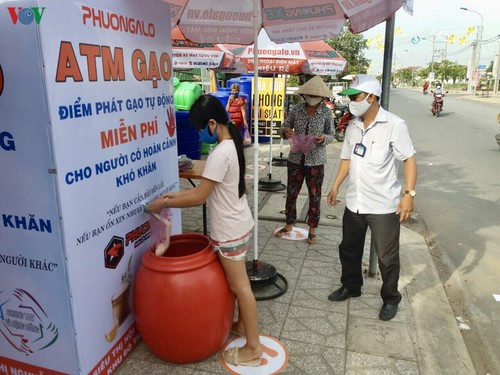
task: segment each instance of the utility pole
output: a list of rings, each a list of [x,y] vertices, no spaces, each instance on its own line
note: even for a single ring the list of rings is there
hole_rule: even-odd
[[[430,80],[432,81],[435,79],[434,68],[435,47],[436,35],[434,33],[433,38],[432,52],[431,67]]]
[[[498,94],[498,90],[500,74],[500,41],[499,44],[499,49],[498,53],[495,57],[493,69],[494,79],[494,87],[493,94],[496,95]]]
[[[411,85],[412,87],[415,86],[415,80],[414,76],[415,68],[415,53],[406,49],[404,51],[412,54],[413,59],[412,60],[411,82]]]
[[[478,28],[478,31],[476,35],[476,41],[474,45],[473,51],[473,55],[471,63],[470,75],[469,79],[468,92],[471,93],[476,94],[477,83],[480,83],[479,64],[480,66],[480,53],[482,41],[483,28],[484,24],[482,14],[474,10],[469,9],[461,6],[461,10],[467,11],[475,13],[480,16],[481,20],[481,24]]]
[[[474,94],[475,96],[476,90],[476,84],[477,74],[478,72],[476,59],[477,57],[477,40],[473,42],[472,56],[469,68],[468,92],[470,94]]]
[[[479,72],[480,58],[482,40],[483,30],[483,20],[482,16],[478,13],[480,15],[481,19],[481,26],[478,32],[478,37],[477,56],[476,65],[475,65],[477,68],[476,72],[477,76],[477,80],[476,84],[474,88],[474,94],[475,96],[478,84],[480,84],[481,80],[481,76]]]

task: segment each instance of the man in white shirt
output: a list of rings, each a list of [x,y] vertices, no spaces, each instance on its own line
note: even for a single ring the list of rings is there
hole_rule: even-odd
[[[353,80],[349,88],[339,93],[350,97],[349,110],[355,117],[346,129],[344,144],[340,156],[341,160],[338,172],[327,198],[328,204],[332,206],[336,205],[340,186],[347,176],[346,206],[343,217],[343,236],[339,251],[342,266],[341,287],[329,295],[328,299],[332,301],[343,301],[352,297],[360,297],[363,283],[362,260],[364,245],[367,229],[371,230],[383,282],[381,292],[383,304],[378,317],[382,320],[391,320],[396,314],[401,298],[398,286],[400,268],[399,249],[400,222],[407,220],[413,212],[413,203],[417,173],[415,153],[405,121],[385,110],[378,104],[382,91],[379,82],[373,77],[359,73]],[[403,192],[398,177],[398,168],[402,161],[404,166],[405,185]]]

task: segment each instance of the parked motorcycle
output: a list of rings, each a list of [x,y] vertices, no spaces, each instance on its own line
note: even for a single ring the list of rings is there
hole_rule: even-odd
[[[335,139],[339,142],[343,142],[345,137],[345,131],[349,123],[352,118],[352,116],[347,105],[335,104],[335,108],[333,110],[335,130],[334,135]]]
[[[432,104],[430,108],[433,115],[437,117],[439,117],[443,107],[444,101],[444,96],[449,92],[447,91],[443,93],[435,93],[431,89],[431,93],[433,94],[434,99]]]
[[[339,142],[343,142],[345,137],[345,130],[353,116],[350,113],[347,105],[338,104],[333,100],[325,100],[324,104],[333,111],[334,122],[335,130],[334,135],[335,139]]]
[[[336,140],[339,142],[343,142],[345,138],[345,131],[350,122],[353,117],[351,113],[349,112],[348,107],[343,107],[342,109],[338,109],[334,112],[335,118],[334,122],[335,126],[335,131],[334,135]]]

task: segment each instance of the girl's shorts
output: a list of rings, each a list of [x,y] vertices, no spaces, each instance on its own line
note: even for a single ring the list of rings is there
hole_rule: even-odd
[[[248,233],[234,240],[223,242],[219,242],[212,240],[213,250],[219,252],[222,257],[232,260],[236,261],[245,260],[247,252],[249,248],[249,242],[251,235],[250,230]]]

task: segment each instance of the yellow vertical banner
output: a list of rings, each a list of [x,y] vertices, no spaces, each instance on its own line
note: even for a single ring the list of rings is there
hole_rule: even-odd
[[[277,132],[284,120],[285,88],[285,78],[259,77],[258,82],[258,136],[270,136],[271,132],[271,123],[273,119],[272,128],[273,137],[278,137]],[[252,118],[254,113],[252,108]],[[254,89],[253,84],[252,85],[252,89]],[[252,128],[252,135],[254,134]],[[274,88],[273,85],[273,79],[274,81]]]

